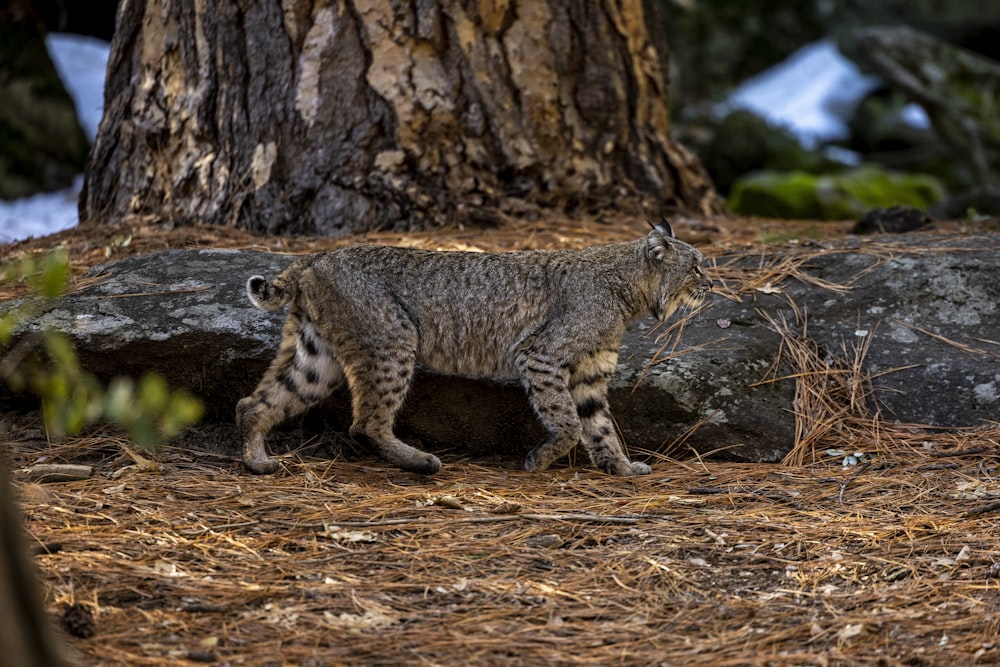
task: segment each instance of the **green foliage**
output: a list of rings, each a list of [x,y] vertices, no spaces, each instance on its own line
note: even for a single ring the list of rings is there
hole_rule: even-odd
[[[980,213],[973,207],[968,207],[966,210],[966,220],[969,222],[974,223],[985,222],[993,217],[989,215]]]
[[[42,337],[42,347],[50,361],[48,365],[31,364],[26,370],[26,382],[31,391],[42,399],[44,421],[50,434],[57,438],[78,432],[88,423],[100,417],[100,385],[95,379],[81,369],[72,344],[65,336],[51,332]]]
[[[76,433],[89,423],[106,420],[124,427],[138,444],[151,447],[199,420],[203,411],[200,401],[183,391],[172,391],[160,374],[146,373],[136,382],[129,378],[115,378],[106,390],[97,379],[81,367],[75,350],[69,338],[59,332],[49,331],[25,334],[15,342],[15,335],[20,325],[54,303],[65,291],[72,277],[66,251],[56,250],[40,260],[30,256],[4,267],[3,280],[23,281],[37,297],[0,314],[0,379],[16,391],[29,390],[41,399],[44,421],[50,436],[57,438]]]
[[[202,413],[202,406],[200,402],[183,392],[171,391],[163,376],[147,372],[136,385],[130,378],[117,378],[111,383],[105,396],[103,406],[106,417],[126,427],[138,443],[151,447],[164,437],[169,437],[200,418]]]
[[[6,281],[24,281],[36,295],[49,300],[54,299],[62,295],[68,286],[70,278],[70,267],[65,249],[59,248],[46,255],[40,262],[35,256],[29,255],[16,262],[9,263],[4,267],[3,276]],[[5,344],[9,341],[0,338],[0,343]]]

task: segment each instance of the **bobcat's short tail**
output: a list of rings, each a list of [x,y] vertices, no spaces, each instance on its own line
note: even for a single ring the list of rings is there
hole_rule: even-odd
[[[272,282],[259,275],[255,275],[249,278],[246,284],[247,295],[254,306],[262,310],[271,311],[279,309],[294,298],[297,287],[298,278],[302,271],[311,264],[312,258],[306,257],[295,261]]]
[[[290,299],[290,295],[282,288],[266,280],[263,276],[255,275],[248,279],[246,286],[247,295],[254,306],[262,310],[271,311],[278,309],[287,303]]]

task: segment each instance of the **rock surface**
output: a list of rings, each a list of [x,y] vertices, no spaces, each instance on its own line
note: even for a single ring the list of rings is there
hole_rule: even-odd
[[[1000,281],[996,280],[1000,249],[1000,236],[954,237],[886,236],[863,243],[853,240],[832,248],[793,248],[769,250],[767,255],[720,257],[715,262],[732,298],[734,284],[744,284],[737,301],[712,294],[703,309],[684,323],[682,340],[674,347],[676,330],[658,341],[650,320],[640,321],[627,335],[611,390],[612,412],[630,448],[663,451],[682,438],[679,456],[692,449],[738,460],[778,461],[792,446],[794,437],[794,379],[758,384],[770,377],[782,340],[766,316],[796,322],[791,302],[806,319],[808,336],[837,356],[849,356],[852,346],[872,337],[864,368],[876,376],[877,398],[886,419],[945,426],[966,426],[1000,418]],[[276,350],[283,313],[265,313],[252,307],[244,293],[244,280],[251,274],[275,275],[292,260],[292,256],[229,250],[173,250],[119,261],[96,270],[104,278],[67,298],[31,325],[61,329],[73,337],[85,366],[104,378],[154,369],[205,399],[209,419],[230,424],[236,400],[251,392]],[[399,420],[399,434],[418,438],[428,450],[478,455],[495,452],[519,458],[545,436],[516,383],[501,383],[420,373]],[[345,431],[349,421],[349,398],[342,392],[313,413],[329,416],[332,429]],[[804,279],[779,277],[760,284],[774,267],[795,265]],[[839,291],[816,285],[818,281],[850,287]],[[792,372],[782,365],[778,377]]]

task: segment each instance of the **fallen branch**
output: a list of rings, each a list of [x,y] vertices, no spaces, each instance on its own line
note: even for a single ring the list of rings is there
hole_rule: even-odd
[[[38,464],[18,471],[19,475],[28,481],[33,482],[51,483],[58,482],[77,481],[89,478],[93,472],[93,467],[88,465],[68,464]]]
[[[975,517],[992,513],[1000,509],[1000,501],[995,501],[967,511],[964,515],[966,517]]]

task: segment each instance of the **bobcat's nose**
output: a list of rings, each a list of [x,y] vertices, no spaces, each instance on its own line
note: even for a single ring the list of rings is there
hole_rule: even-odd
[[[712,280],[706,275],[701,267],[697,267],[696,273],[699,280],[697,286],[698,291],[703,294],[709,292],[713,286]]]

